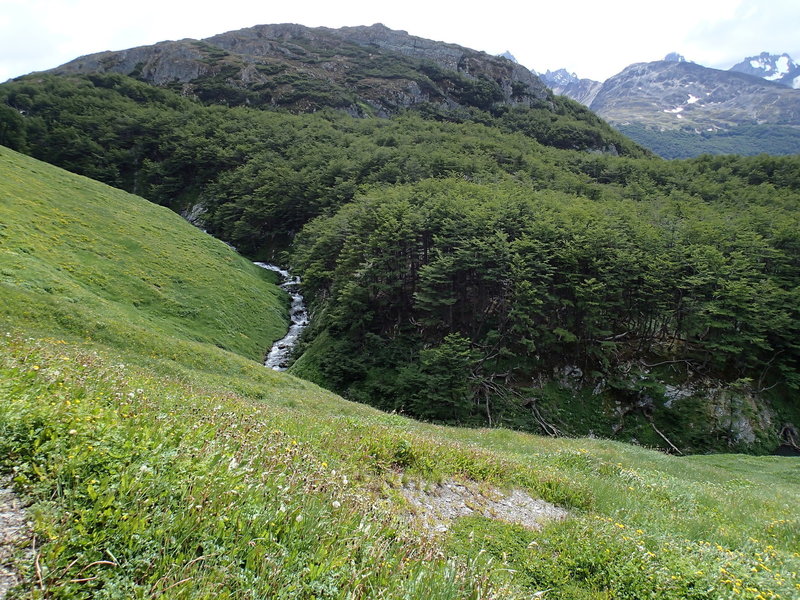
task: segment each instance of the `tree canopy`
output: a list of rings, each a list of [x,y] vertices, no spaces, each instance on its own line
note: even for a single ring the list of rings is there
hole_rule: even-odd
[[[179,210],[201,203],[205,227],[252,257],[280,259],[301,274],[315,316],[294,371],[359,400],[430,419],[479,423],[500,421],[524,427],[538,426],[521,407],[531,400],[531,389],[568,367],[582,386],[631,405],[663,392],[664,373],[647,365],[683,365],[677,379],[705,376],[740,386],[744,381],[756,395],[770,390],[787,420],[797,419],[798,349],[800,290],[800,156],[703,156],[683,162],[652,158],[628,142],[608,136],[592,114],[565,101],[553,111],[528,109],[409,112],[390,119],[357,119],[333,110],[301,115],[250,108],[209,105],[116,74],[75,77],[32,76],[0,85],[0,143]]]

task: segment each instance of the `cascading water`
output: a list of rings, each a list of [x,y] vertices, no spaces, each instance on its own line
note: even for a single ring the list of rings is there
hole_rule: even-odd
[[[264,362],[265,366],[274,370],[283,371],[288,367],[288,360],[298,340],[303,329],[308,325],[309,319],[303,296],[299,293],[300,278],[292,275],[286,270],[271,264],[260,262],[253,263],[262,268],[278,273],[284,280],[280,286],[290,294],[291,300],[290,318],[292,323],[286,336],[274,343]]]

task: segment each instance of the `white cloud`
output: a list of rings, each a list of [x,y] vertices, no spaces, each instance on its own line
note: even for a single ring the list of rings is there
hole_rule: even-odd
[[[796,59],[800,58],[800,39],[797,34],[797,26],[800,21],[800,4],[795,0],[771,0],[767,2],[760,0],[742,0],[734,12],[721,15],[719,19],[697,24],[689,33],[686,39],[687,52],[691,52],[697,56],[696,61],[709,66],[726,69],[748,56],[756,55],[763,51],[780,54],[786,52]]]

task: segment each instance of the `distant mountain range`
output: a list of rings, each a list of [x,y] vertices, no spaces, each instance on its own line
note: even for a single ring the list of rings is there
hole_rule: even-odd
[[[800,89],[800,68],[788,54],[774,55],[766,53],[745,59],[727,71],[700,66],[675,53],[671,53],[661,61],[633,64],[604,82],[581,78],[563,69],[548,71],[539,77],[557,94],[565,95],[585,105],[638,142],[666,157],[693,156],[704,152],[754,154],[765,152],[777,154],[792,154],[800,152]]]
[[[574,73],[570,73],[565,69],[562,68],[555,71],[548,70],[545,74],[540,74],[540,78],[552,89],[554,93],[567,96],[589,107],[602,86],[602,82],[597,81],[585,78],[580,78]]]

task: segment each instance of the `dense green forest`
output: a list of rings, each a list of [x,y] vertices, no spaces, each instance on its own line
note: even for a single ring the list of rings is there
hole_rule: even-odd
[[[742,125],[726,130],[697,133],[693,130],[657,130],[633,124],[616,126],[622,133],[659,155],[667,159],[696,157],[705,154],[733,154],[750,156],[765,153],[779,155],[796,154],[800,153],[800,128],[783,125],[768,124]]]
[[[503,424],[555,433],[615,435],[656,446],[675,443],[685,450],[732,449],[769,452],[777,445],[782,422],[800,422],[797,403],[800,314],[800,157],[708,157],[670,162],[658,159],[608,129],[594,115],[565,100],[554,109],[419,110],[388,119],[356,119],[332,110],[299,115],[203,103],[117,75],[80,77],[32,76],[0,86],[0,143],[179,210],[202,203],[204,227],[252,257],[278,259],[302,275],[314,321],[293,371],[355,399],[427,419],[458,423]],[[727,390],[710,398],[708,388]]]

